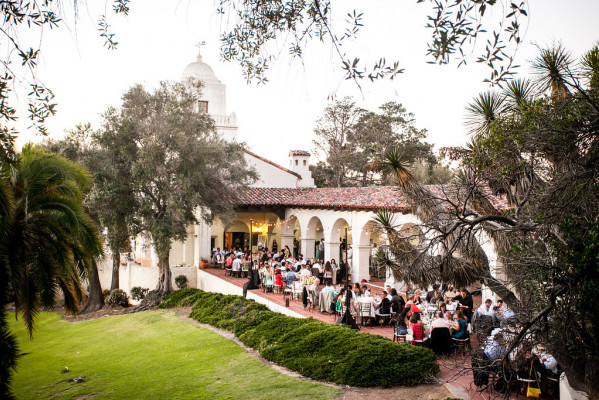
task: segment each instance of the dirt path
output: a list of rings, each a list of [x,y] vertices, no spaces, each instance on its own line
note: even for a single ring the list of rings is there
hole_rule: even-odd
[[[232,332],[216,328],[210,325],[200,323],[193,319],[188,317],[191,307],[183,307],[174,309],[182,319],[192,324],[212,331],[227,339],[231,340],[244,349],[245,351],[265,365],[276,370],[281,373],[301,380],[320,383],[340,389],[341,394],[337,399],[354,400],[358,399],[365,400],[376,400],[387,399],[391,400],[442,399],[452,396],[451,392],[442,384],[421,385],[414,387],[388,388],[359,388],[311,380],[294,371],[288,369],[273,363],[260,356],[259,352],[247,346],[237,339]]]

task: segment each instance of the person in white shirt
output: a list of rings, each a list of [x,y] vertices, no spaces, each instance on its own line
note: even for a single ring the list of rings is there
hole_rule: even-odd
[[[232,271],[241,271],[242,267],[242,264],[241,255],[238,255],[235,259],[232,264]]]
[[[476,311],[477,316],[485,315],[494,318],[496,318],[496,313],[493,309],[492,301],[490,299],[486,299],[484,304],[481,304],[477,310]]]
[[[305,265],[304,264],[301,268],[300,277],[308,277],[312,275],[312,273],[310,269]]]
[[[431,324],[431,331],[435,329],[436,328],[446,328],[450,329],[451,325],[450,321],[446,319],[445,318],[442,311],[438,311],[437,317]]]
[[[320,265],[319,260],[314,260],[314,264],[311,266],[314,268],[318,268],[319,272],[321,273],[323,272],[323,268],[321,264]]]

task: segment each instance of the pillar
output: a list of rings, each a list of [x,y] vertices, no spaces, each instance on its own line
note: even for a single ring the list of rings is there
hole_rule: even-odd
[[[200,220],[198,224],[195,226],[199,228],[198,239],[199,237],[199,259],[203,258],[210,259],[211,257],[211,250],[210,246],[211,242],[211,227],[205,220]],[[195,266],[199,266],[199,263]]]
[[[315,257],[315,239],[305,238],[300,238],[301,244],[301,248],[300,253],[304,255],[304,260],[307,260]]]
[[[332,261],[330,260],[335,259],[337,263],[338,266],[341,260],[339,258],[340,242],[327,242],[325,239],[325,259],[324,257],[325,262],[328,261]]]
[[[289,246],[288,247],[292,253],[293,249],[294,241],[293,242],[294,236],[291,234],[282,234],[281,237],[280,243],[278,243],[278,251],[281,252],[284,250],[285,246]]]
[[[359,282],[363,279],[370,280],[369,261],[370,252],[371,248],[370,245],[353,245],[352,266],[352,281]]]
[[[199,224],[195,224],[194,227],[193,244],[194,248],[193,255],[193,264],[195,267],[199,267],[200,263],[200,228]]]

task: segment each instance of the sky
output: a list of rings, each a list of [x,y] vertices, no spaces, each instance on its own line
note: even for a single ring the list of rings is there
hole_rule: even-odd
[[[21,32],[20,39],[42,47],[37,77],[54,91],[59,112],[47,122],[51,138],[59,138],[81,121],[100,127],[101,114],[110,106],[119,107],[123,93],[138,82],[152,89],[162,80],[179,80],[185,67],[196,59],[199,41],[206,41],[201,51],[204,60],[227,87],[227,113],[236,112],[239,127],[238,138],[258,154],[286,166],[289,150],[313,150],[314,128],[316,121],[332,98],[353,97],[358,106],[372,110],[389,101],[398,102],[415,115],[415,126],[428,130],[428,140],[437,148],[464,144],[469,138],[464,124],[465,106],[479,93],[490,88],[484,81],[490,71],[471,59],[468,65],[457,68],[457,63],[442,66],[427,64],[426,51],[431,32],[425,27],[431,6],[406,0],[333,0],[333,12],[337,21],[343,21],[345,13],[354,9],[364,13],[363,27],[358,37],[346,46],[346,50],[371,64],[383,56],[389,61],[398,60],[405,72],[393,81],[362,82],[360,90],[352,81],[345,81],[340,62],[329,46],[317,43],[307,46],[302,60],[290,60],[285,44],[275,43],[269,48],[280,55],[268,72],[269,84],[246,84],[239,64],[222,62],[219,55],[219,36],[226,21],[215,12],[217,2],[210,0],[196,1],[132,0],[129,16],[109,15],[108,20],[119,44],[116,50],[107,50],[97,31],[98,17],[111,2],[80,3],[78,19],[73,19],[71,3],[65,2],[63,12],[64,24],[58,29],[46,30],[41,34],[28,30]],[[529,19],[517,59],[522,75],[527,73],[526,62],[533,59],[538,45],[559,41],[576,56],[583,54],[599,39],[599,25],[595,22],[599,12],[599,0],[529,0]],[[16,144],[42,140],[38,136],[22,128]]]

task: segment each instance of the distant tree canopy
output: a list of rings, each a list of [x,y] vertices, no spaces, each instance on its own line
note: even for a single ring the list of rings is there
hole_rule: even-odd
[[[383,104],[378,113],[358,108],[351,98],[347,97],[326,107],[314,130],[318,139],[313,141],[315,152],[322,160],[311,167],[316,185],[320,187],[364,186],[396,184],[387,172],[377,173],[366,169],[365,165],[369,162],[383,159],[390,148],[400,149],[405,162],[415,166],[419,164],[418,170],[423,182],[439,183],[436,178],[446,181],[450,173],[442,173],[443,169],[437,162],[432,150],[432,145],[424,141],[427,130],[415,128],[413,114],[407,112],[401,104],[391,102]]]

